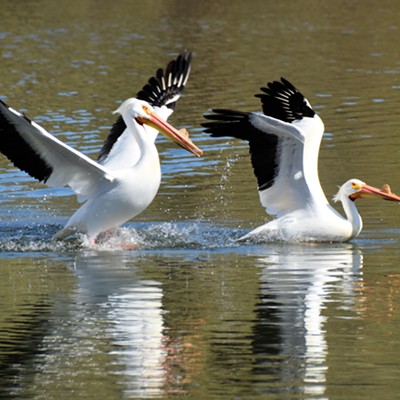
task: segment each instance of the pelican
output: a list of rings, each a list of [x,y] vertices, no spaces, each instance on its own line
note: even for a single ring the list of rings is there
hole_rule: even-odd
[[[0,101],[0,150],[13,164],[33,177],[51,187],[69,185],[77,195],[79,201],[84,203],[70,218],[65,227],[54,235],[55,239],[63,239],[77,233],[86,234],[93,243],[101,233],[115,229],[147,208],[154,198],[159,188],[161,177],[159,156],[154,142],[158,132],[197,156],[201,156],[202,152],[185,134],[177,130],[166,121],[186,83],[190,69],[191,53],[185,53],[167,65],[165,72],[160,68],[156,74],[138,94],[136,98],[129,98],[121,104],[116,111],[120,116],[114,125],[100,152],[99,159],[95,161],[64,143],[49,133],[42,127],[19,112]]]
[[[378,197],[388,200],[400,202],[400,198],[387,190],[381,190],[371,186],[358,179],[351,179],[341,186],[334,200],[342,203],[346,219],[329,204],[321,187],[318,174],[318,153],[324,130],[324,124],[305,97],[286,79],[281,77],[281,81],[275,81],[260,89],[263,93],[255,95],[262,101],[262,112],[243,112],[224,109],[213,109],[214,114],[204,115],[210,121],[202,124],[206,132],[214,137],[235,137],[249,142],[251,161],[258,184],[258,190],[261,203],[268,214],[277,218],[248,233],[238,240],[269,241],[277,240],[290,241],[313,241],[344,242],[356,237],[362,229],[362,220],[355,206],[355,200],[362,197]]]

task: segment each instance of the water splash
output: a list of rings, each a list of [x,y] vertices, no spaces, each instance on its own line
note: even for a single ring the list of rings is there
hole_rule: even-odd
[[[60,227],[56,225],[39,224],[30,226],[0,226],[0,251],[5,252],[63,252],[85,250],[111,251],[120,250],[146,250],[169,249],[206,249],[239,246],[233,241],[243,233],[234,230],[224,228],[214,225],[197,221],[188,223],[176,223],[164,222],[122,227],[116,230],[111,234],[103,236],[94,242],[84,235],[77,236],[64,241],[52,240],[53,235]]]
[[[235,231],[223,229],[219,227],[208,224],[196,222],[186,223],[174,223],[164,222],[162,223],[146,225],[137,228],[129,227],[123,227],[118,229],[110,236],[95,243],[89,241],[84,239],[83,244],[86,248],[91,248],[101,250],[113,250],[117,249],[128,250],[185,249],[196,249],[217,248],[231,246],[235,245],[234,239],[239,235]]]

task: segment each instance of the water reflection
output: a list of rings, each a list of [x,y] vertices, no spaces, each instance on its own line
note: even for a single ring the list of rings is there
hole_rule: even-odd
[[[163,294],[160,282],[154,280],[142,279],[138,276],[135,264],[141,258],[129,256],[123,253],[95,254],[86,253],[84,257],[77,259],[75,265],[75,272],[79,280],[76,304],[89,304],[97,309],[97,314],[101,311],[106,327],[109,348],[109,354],[116,369],[115,374],[119,376],[118,381],[123,391],[127,397],[151,397],[160,395],[165,373],[162,367],[164,361],[163,338],[162,298]]]
[[[226,265],[227,249],[183,251],[159,251],[115,252],[83,251],[71,258],[56,261],[44,260],[45,284],[39,301],[29,306],[30,314],[25,313],[26,303],[13,312],[22,314],[6,331],[0,331],[0,339],[7,338],[7,354],[20,354],[20,368],[3,357],[10,365],[1,376],[9,382],[18,382],[20,395],[47,393],[49,398],[67,398],[71,392],[79,393],[78,398],[88,398],[94,392],[98,398],[146,398],[173,395],[197,394],[204,399],[210,392],[219,398],[231,398],[244,392],[255,397],[273,393],[287,394],[301,398],[327,398],[328,360],[332,353],[330,318],[336,319],[350,309],[352,314],[362,276],[363,255],[355,245],[336,245],[294,245],[242,246],[229,249],[230,265]],[[22,318],[31,321],[23,336],[19,322]],[[57,264],[57,275],[51,275],[53,264]],[[36,345],[26,347],[27,341]],[[6,355],[4,344],[0,349]],[[37,313],[36,306],[40,307],[41,313]]]
[[[253,374],[274,376],[276,382],[280,382],[280,390],[296,392],[311,396],[326,396],[326,389],[328,365],[327,361],[328,351],[327,333],[328,309],[329,304],[335,301],[335,295],[340,293],[342,298],[353,299],[355,295],[355,283],[360,282],[363,257],[361,251],[351,245],[341,245],[337,246],[306,246],[284,247],[273,253],[258,259],[258,264],[261,268],[260,297],[256,308],[257,320],[253,328],[253,350],[257,361],[254,366]]]

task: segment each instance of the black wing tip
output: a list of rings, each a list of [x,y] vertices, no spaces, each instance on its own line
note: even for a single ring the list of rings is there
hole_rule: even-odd
[[[314,117],[315,112],[311,107],[302,93],[289,81],[281,76],[280,81],[273,81],[268,83],[266,87],[261,87],[260,89],[263,93],[256,94],[255,97],[260,98],[262,103],[262,108],[265,115],[271,117],[290,123],[294,122],[296,120],[300,120],[305,117]]]
[[[214,122],[206,122],[201,124],[201,126],[206,127],[213,125],[217,125],[220,123],[233,123],[242,122],[248,118],[250,113],[249,112],[245,112],[228,109],[211,109],[212,113],[208,114],[209,113],[202,115],[206,119]]]
[[[204,132],[212,137],[232,137],[249,141],[254,136],[254,128],[249,121],[249,117],[251,113],[232,110],[230,109],[212,109],[213,114],[204,114],[204,118],[209,121],[201,123]]]
[[[204,128],[203,132],[207,134],[211,137],[219,138],[224,137],[230,137],[248,141],[252,165],[254,170],[254,174],[257,180],[259,190],[265,190],[273,184],[278,166],[277,154],[278,138],[274,135],[261,131],[251,123],[251,117],[252,113],[232,110],[228,109],[212,109],[213,114],[209,113],[205,114],[204,118],[208,120],[200,125]]]
[[[161,68],[158,68],[154,76],[151,77],[143,88],[136,95],[137,98],[146,101],[153,106],[166,106],[174,111],[177,99],[183,91],[185,87],[191,70],[192,58],[192,51],[184,50],[175,58],[169,61],[165,69]]]
[[[180,95],[183,91],[188,79],[191,70],[192,52],[184,49],[176,58],[169,61],[165,69],[161,68],[157,69],[155,74],[151,76],[145,86],[137,93],[136,98],[143,100],[154,106],[160,107],[164,105],[173,110]],[[115,143],[125,130],[126,126],[121,116],[119,116],[113,125],[108,136],[104,142],[98,157],[98,161],[102,163],[105,162],[112,148]]]
[[[49,165],[45,159],[40,156],[24,137],[27,135],[32,135],[38,129],[32,124],[32,120],[25,115],[8,106],[4,101],[0,99],[0,152],[7,157],[9,161],[13,163],[18,168],[31,176],[41,182],[46,183],[53,171],[53,167]]]
[[[264,93],[256,94],[255,97],[262,97],[266,95],[266,94],[271,96],[276,97],[280,95],[287,95],[290,93],[297,93],[301,94],[299,90],[289,81],[283,77],[281,77],[280,80],[276,80],[274,81],[268,82],[266,86],[261,87],[260,90]]]
[[[190,67],[192,60],[192,55],[193,55],[192,51],[185,49],[180,53],[176,59],[177,62],[180,63],[185,63],[189,65]],[[170,61],[173,62],[173,60]]]
[[[214,108],[210,110],[215,114],[204,114],[204,117],[208,117],[218,115],[241,116],[246,116],[250,113],[249,112],[237,111],[237,110],[221,108]]]

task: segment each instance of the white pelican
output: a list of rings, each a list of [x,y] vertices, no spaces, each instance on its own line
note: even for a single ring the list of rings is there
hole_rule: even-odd
[[[203,154],[185,134],[178,131],[164,120],[172,111],[167,111],[168,107],[173,107],[185,85],[190,69],[190,53],[185,53],[168,65],[165,74],[161,69],[138,94],[138,98],[131,98],[123,102],[115,112],[121,115],[112,130],[101,151],[98,163],[57,139],[40,126],[19,112],[7,106],[4,102],[0,101],[0,151],[6,156],[19,168],[38,180],[52,187],[69,185],[78,196],[78,200],[85,202],[71,217],[64,228],[56,234],[55,238],[62,239],[76,233],[86,234],[93,243],[99,234],[116,228],[148,207],[154,198],[159,188],[161,176],[159,157],[154,142],[158,131],[197,156]],[[155,107],[164,115],[164,119],[157,114]]]
[[[318,175],[318,153],[324,130],[323,122],[305,98],[290,82],[282,78],[280,82],[276,81],[261,89],[263,93],[255,95],[261,99],[263,112],[244,112],[221,109],[213,109],[214,114],[204,116],[213,122],[204,123],[205,131],[215,137],[229,136],[249,141],[252,165],[258,182],[258,189],[261,203],[269,215],[273,215],[277,218],[252,231],[240,239],[262,241],[274,240],[295,241],[347,241],[357,236],[362,228],[362,221],[354,202],[357,198],[376,196],[386,199],[399,202],[400,198],[386,190],[380,190],[370,186],[357,179],[351,179],[342,186],[333,200],[341,202],[347,219],[330,206],[321,187]]]

